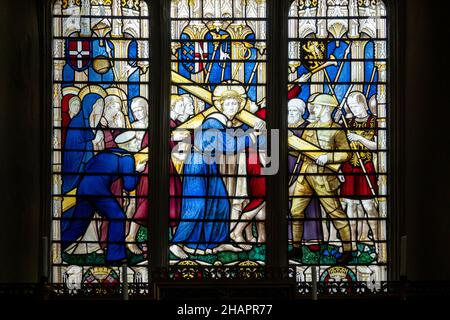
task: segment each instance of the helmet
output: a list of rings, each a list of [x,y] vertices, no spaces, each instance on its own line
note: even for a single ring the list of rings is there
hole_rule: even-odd
[[[338,102],[335,97],[329,94],[317,94],[310,103],[326,106],[336,107],[338,106]]]

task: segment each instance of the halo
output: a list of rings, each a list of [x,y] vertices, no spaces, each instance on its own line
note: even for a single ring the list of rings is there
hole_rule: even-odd
[[[172,94],[170,100],[170,107],[172,111],[173,108],[176,104],[177,103],[181,101],[183,101],[183,99],[181,95],[176,94]]]
[[[246,92],[244,88],[240,82],[233,80],[229,80],[216,87],[213,93],[213,102],[216,107],[220,109],[222,109],[221,108],[217,102],[221,99],[222,99],[223,95],[233,94],[237,94],[241,99],[240,106],[240,110],[242,110],[245,106],[247,102],[247,97]]]
[[[71,86],[70,87],[66,87],[62,88],[62,95],[64,96],[69,94],[78,95],[80,91],[80,88]]]
[[[115,87],[111,87],[106,89],[106,93],[109,95],[115,95],[119,97],[122,101],[127,101],[127,99],[128,99],[126,94],[122,89]]]
[[[103,98],[104,98],[107,96],[107,92],[101,87],[97,85],[88,85],[90,86],[83,87],[78,94],[81,100],[88,94],[91,93],[95,93],[99,95]]]
[[[128,115],[128,106],[127,102],[128,98],[126,94],[122,89],[115,87],[109,87],[111,88],[107,88],[106,91],[107,95],[115,95],[119,97],[122,102],[122,113],[123,111],[125,115]]]

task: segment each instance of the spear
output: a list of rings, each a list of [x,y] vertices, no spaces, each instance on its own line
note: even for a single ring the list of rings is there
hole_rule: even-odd
[[[219,40],[220,41],[213,42],[214,46],[213,52],[211,58],[212,59],[214,60],[215,57],[218,49],[221,43],[220,40],[226,39],[227,35],[221,35],[217,33],[216,34],[215,36],[213,32],[211,32],[211,33],[215,39]],[[207,71],[207,75],[205,79],[205,83],[207,83],[209,79],[210,73],[211,75],[211,71],[213,64],[212,60],[211,62],[210,60]]]
[[[375,201],[378,202],[376,196],[374,189],[366,170],[363,162],[360,155],[359,151],[355,151],[362,170],[364,174],[372,194],[375,198]],[[334,89],[339,78],[345,62],[343,60],[336,76],[334,80],[334,85],[331,85],[329,75],[325,69],[325,75],[329,83],[330,90],[337,99]],[[374,67],[368,87],[366,94],[366,99],[370,90],[370,86],[374,79],[376,67]],[[344,59],[347,58],[351,48],[352,43],[350,43],[346,50],[344,55]],[[345,127],[348,128],[348,125],[345,118],[341,112],[341,117],[343,121]],[[356,149],[356,145],[352,141],[350,145]],[[339,108],[341,111],[343,104]]]
[[[222,63],[219,63],[220,66],[222,70],[221,71],[221,82],[225,81],[224,80],[224,74],[226,66],[226,61]],[[220,56],[223,51],[222,50],[222,48],[220,48],[219,55],[219,59],[223,58],[221,57]],[[228,48],[226,42],[225,44],[225,51]],[[224,55],[223,60],[226,60],[226,56],[225,57]],[[224,52],[225,54],[227,53],[225,52]]]
[[[206,68],[207,74],[205,79],[205,83],[207,83],[208,82],[212,67],[213,63],[214,62],[210,61],[207,70]],[[215,59],[214,58],[219,45],[216,41],[214,44],[214,46],[213,53],[211,59]]]
[[[260,62],[258,62],[260,61],[256,62],[254,66],[248,82],[248,87],[247,85],[246,91],[248,91],[255,75]],[[257,50],[257,54],[259,57],[259,53]]]
[[[334,82],[334,86],[336,86],[336,82],[337,82],[339,78],[346,60],[350,52],[351,47],[352,43],[350,43],[345,51],[343,59],[344,59],[341,63],[339,67],[339,69],[335,77]]]
[[[376,65],[375,67],[374,65],[373,70],[371,76],[370,82],[369,82],[365,95],[367,99],[368,97],[372,83],[373,83],[374,79],[377,69]]]
[[[372,194],[375,198],[375,201],[378,203],[374,189],[364,165],[364,162],[363,162],[360,154],[356,147],[355,143],[351,141],[350,146],[354,149],[360,165]],[[345,128],[348,129],[348,124],[346,119],[342,112],[341,113],[341,119],[343,122]],[[339,107],[339,111],[342,110],[344,103],[345,102],[347,97],[344,97]],[[335,98],[337,99],[337,97],[332,86],[330,85],[329,84],[330,91]],[[324,70],[325,75],[329,83],[331,82],[328,74],[326,70]],[[352,84],[347,91],[346,96],[348,95],[350,90],[354,85]]]

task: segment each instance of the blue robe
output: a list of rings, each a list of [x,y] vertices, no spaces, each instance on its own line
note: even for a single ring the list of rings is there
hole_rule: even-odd
[[[220,175],[218,164],[203,157],[201,152],[192,151],[184,166],[184,173],[182,190],[181,219],[171,242],[185,245],[189,248],[202,250],[215,248],[221,244],[230,242],[230,201],[228,197],[226,186]],[[226,127],[222,122],[210,116],[202,125],[203,130],[216,129],[215,133],[204,133],[198,132],[195,137],[195,147],[200,151],[210,150],[213,157],[217,154],[212,150],[232,153],[244,151],[250,144],[250,139],[248,135],[236,139],[225,132]],[[245,125],[240,128],[245,131],[249,127]]]
[[[62,190],[63,194],[67,193],[78,186],[81,177],[80,175],[84,170],[85,165],[93,156],[93,148],[92,141],[95,137],[93,131],[90,127],[89,118],[95,103],[101,96],[94,93],[90,93],[85,96],[82,102],[81,110],[70,122],[67,130],[67,134],[65,142],[64,149],[62,156],[62,175],[63,179],[62,186]]]
[[[77,201],[75,207],[63,214],[63,218],[61,222],[61,235],[62,249],[65,249],[73,243],[80,237],[84,235],[95,212],[106,218],[109,222],[108,235],[108,242],[106,258],[107,261],[117,261],[126,258],[125,237],[125,227],[126,215],[111,191],[111,185],[118,179],[123,179],[123,188],[128,191],[134,190],[138,182],[138,175],[135,170],[135,164],[133,156],[124,150],[116,148],[99,153],[88,162],[85,167],[85,174],[81,179],[77,191]]]

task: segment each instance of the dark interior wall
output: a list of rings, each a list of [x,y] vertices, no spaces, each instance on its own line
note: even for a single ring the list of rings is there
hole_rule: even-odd
[[[402,129],[404,150],[402,169],[397,182],[402,183],[406,198],[404,204],[404,219],[400,227],[408,236],[407,265],[408,279],[413,280],[450,279],[450,256],[447,249],[450,242],[450,178],[447,131],[449,115],[449,103],[446,94],[450,90],[445,87],[444,68],[444,55],[443,38],[433,35],[432,28],[438,17],[433,17],[432,6],[437,1],[407,0],[400,10],[405,19],[402,25],[406,32],[400,36],[404,39],[403,54],[399,56],[402,73],[398,75],[404,81],[399,90],[404,102],[404,128]],[[41,65],[43,48],[39,36],[40,22],[38,18],[38,0],[23,0],[3,2],[0,12],[0,30],[2,42],[0,52],[0,139],[2,146],[0,153],[0,220],[0,282],[38,282],[41,200],[45,190],[41,190],[41,149],[44,144],[41,131],[43,106]]]
[[[0,10],[0,31],[2,42],[0,52],[0,136],[2,143],[0,154],[0,174],[2,183],[0,185],[0,282],[35,282],[38,278],[39,255],[38,250],[40,227],[40,138],[41,113],[40,70],[40,50],[39,45],[38,22],[35,1],[27,0],[23,1],[4,1]]]
[[[450,144],[448,135],[450,110],[447,65],[444,44],[448,38],[448,26],[444,26],[449,17],[444,17],[446,11],[439,5],[445,1],[434,1],[406,0],[406,41],[404,63],[405,73],[404,104],[405,116],[405,172],[406,176],[405,187],[406,202],[404,207],[406,220],[405,230],[408,237],[408,278],[413,279],[425,279],[429,280],[450,279],[450,256],[447,251],[450,240],[450,171],[447,166],[450,162]]]

